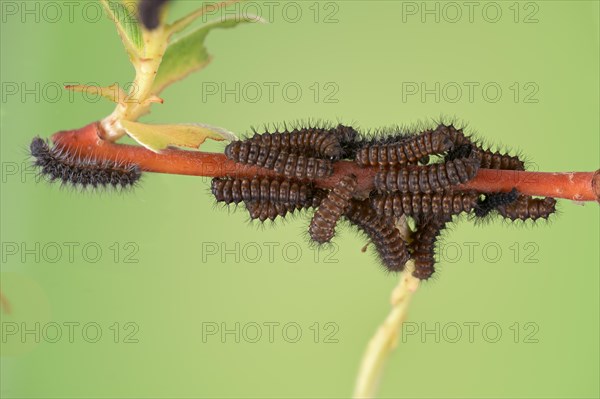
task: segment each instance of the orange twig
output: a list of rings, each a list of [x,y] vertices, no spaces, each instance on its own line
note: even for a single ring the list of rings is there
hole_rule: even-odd
[[[272,171],[258,167],[239,164],[227,159],[224,154],[174,149],[169,149],[158,154],[139,146],[117,144],[101,139],[101,127],[97,121],[82,128],[55,133],[52,137],[54,144],[71,151],[75,151],[82,156],[89,156],[99,160],[114,160],[134,163],[140,166],[142,170],[150,172],[215,177],[231,176],[244,177],[252,177],[258,174],[265,175],[275,175]],[[476,177],[460,187],[465,190],[471,189],[483,192],[506,192],[516,188],[521,194],[569,199],[577,201],[596,201],[600,203],[600,170],[593,172],[572,172],[560,173],[480,169]],[[315,180],[316,185],[323,188],[332,188],[343,176],[353,173],[358,177],[357,192],[366,195],[374,189],[373,179],[377,171],[376,167],[361,167],[350,161],[338,161],[334,166],[333,176]]]

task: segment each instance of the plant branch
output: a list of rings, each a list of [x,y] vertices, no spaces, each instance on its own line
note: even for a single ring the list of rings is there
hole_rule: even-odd
[[[273,171],[257,167],[240,164],[226,158],[224,154],[170,149],[156,153],[139,146],[118,144],[103,140],[102,128],[99,122],[94,122],[82,128],[55,133],[52,137],[53,142],[57,145],[71,151],[100,160],[122,161],[137,164],[145,171],[149,172],[216,177],[230,176],[245,177],[253,177],[257,174],[268,175],[275,175]],[[476,177],[459,187],[465,190],[471,189],[483,192],[507,192],[515,188],[524,195],[545,196],[581,201],[600,201],[600,170],[593,172],[575,172],[559,173],[480,169]],[[374,189],[374,177],[377,172],[377,167],[362,167],[351,161],[340,161],[335,163],[333,176],[315,180],[316,186],[324,188],[332,188],[342,177],[352,173],[358,177],[357,193],[365,196]]]
[[[387,359],[391,353],[396,348],[398,341],[398,337],[401,327],[407,316],[408,310],[411,300],[419,285],[420,280],[412,275],[414,265],[412,260],[407,263],[403,272],[401,273],[398,285],[394,288],[390,300],[392,307],[386,319],[380,326],[370,341],[363,357],[357,379],[353,396],[355,398],[370,398],[374,397]]]

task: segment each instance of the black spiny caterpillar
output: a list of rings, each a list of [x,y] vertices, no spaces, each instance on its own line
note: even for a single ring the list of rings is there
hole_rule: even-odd
[[[82,158],[75,154],[63,150],[58,146],[50,147],[46,141],[36,136],[30,146],[30,151],[35,160],[34,165],[40,169],[40,173],[50,181],[61,181],[63,185],[85,188],[89,187],[98,188],[129,188],[135,185],[141,178],[141,169],[135,164],[120,162],[99,162],[91,158]]]

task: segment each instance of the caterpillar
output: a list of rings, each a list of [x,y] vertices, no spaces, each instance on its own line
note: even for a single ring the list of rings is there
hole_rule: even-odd
[[[374,185],[379,192],[394,192],[429,193],[446,190],[457,184],[464,183],[472,179],[476,174],[479,168],[480,158],[478,153],[474,152],[467,158],[460,158],[450,161],[428,165],[411,165],[400,168],[396,167],[386,168],[377,173],[374,180]]]
[[[451,219],[451,214],[440,218],[432,218],[423,223],[418,225],[411,244],[412,255],[415,265],[415,269],[411,275],[422,280],[426,280],[430,278],[435,271],[434,267],[435,263],[434,251],[437,238],[445,226]]]
[[[486,150],[471,143],[466,143],[458,146],[449,151],[445,158],[446,162],[452,160],[459,158],[463,158],[469,155],[473,150],[478,151],[481,155],[481,159],[480,168],[490,169],[513,170],[525,170],[525,163],[516,156],[512,156],[508,154],[504,154],[497,152],[492,152],[490,149]]]
[[[445,157],[445,161],[450,161],[455,159],[468,157],[472,151],[478,151],[481,155],[481,159],[480,168],[490,169],[513,170],[525,170],[525,163],[516,156],[512,156],[506,153],[494,152],[477,145],[460,132],[454,136],[455,146],[449,150]]]
[[[403,215],[411,216],[417,219],[439,218],[464,212],[470,212],[476,205],[479,198],[479,194],[475,192],[445,192],[443,193],[426,194],[416,193],[399,193],[376,195],[370,199],[372,208],[376,211],[378,215],[388,218],[397,218]]]
[[[82,158],[75,154],[71,153],[56,146],[50,148],[47,142],[37,136],[30,144],[30,153],[35,159],[34,165],[40,168],[40,173],[52,181],[60,180],[64,184],[69,184],[75,187],[86,188],[90,186],[94,188],[101,187],[129,188],[135,185],[140,179],[142,174],[139,166],[134,164],[116,161],[110,162],[103,161],[99,162],[91,158]]]
[[[556,199],[551,197],[539,198],[533,198],[530,196],[521,195],[514,201],[508,204],[502,204],[497,207],[499,214],[506,218],[513,220],[525,220],[530,219],[535,220],[540,218],[547,219],[549,215],[555,212],[556,208]]]
[[[310,184],[295,182],[285,179],[281,179],[269,177],[255,177],[251,179],[217,178],[213,178],[211,184],[211,190],[217,201],[218,202],[223,202],[227,204],[234,203],[258,201],[296,204],[305,205],[309,204],[312,199],[314,189]]]
[[[284,152],[298,154],[308,157],[312,157],[337,160],[344,157],[345,152],[344,147],[356,140],[357,132],[352,128],[341,124],[332,129],[320,128],[308,128],[294,129],[293,131],[256,133],[251,138],[241,141],[232,142],[225,148],[225,153],[229,158],[239,162],[250,163],[259,165],[266,162],[266,157],[257,157],[260,152],[266,154]]]
[[[368,199],[365,200],[352,200],[349,208],[344,215],[349,222],[365,232],[375,246],[378,255],[382,263],[389,271],[398,272],[404,270],[406,262],[411,258],[405,242],[399,231],[394,225],[376,213],[371,207]]]
[[[442,154],[451,149],[454,144],[453,137],[457,135],[456,130],[452,125],[448,126],[441,124],[436,129],[424,131],[417,135],[409,136],[391,136],[382,140],[378,139],[372,140],[363,145],[356,153],[356,162],[362,166],[388,166],[412,164],[417,162],[421,159],[430,155]]]
[[[485,217],[492,211],[500,206],[508,205],[514,202],[520,195],[514,187],[510,192],[492,193],[485,194],[484,198],[479,200],[478,201],[475,207],[475,215],[478,217]]]
[[[350,201],[357,184],[357,179],[355,175],[349,175],[342,178],[323,200],[320,206],[314,214],[309,227],[309,233],[312,240],[320,244],[324,244],[332,239],[335,233],[335,229],[337,222],[350,205]]]
[[[333,165],[331,161],[283,151],[276,147],[264,146],[254,142],[232,142],[225,148],[225,154],[228,158],[240,163],[257,166],[272,170],[287,177],[294,177],[300,179],[311,179],[330,176],[333,172]],[[235,146],[236,143],[241,143],[239,147]]]

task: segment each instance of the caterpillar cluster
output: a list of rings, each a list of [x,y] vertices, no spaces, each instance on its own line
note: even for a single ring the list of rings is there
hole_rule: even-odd
[[[56,146],[50,147],[46,141],[36,136],[32,141],[30,147],[30,153],[35,158],[34,165],[39,168],[40,174],[50,181],[60,181],[64,185],[83,188],[105,188],[126,189],[135,185],[140,179],[142,174],[139,166],[134,164],[116,161],[111,162],[103,161],[98,161],[92,158],[84,158]]]
[[[454,216],[465,213],[481,219],[496,215],[514,221],[546,219],[555,212],[556,202],[554,198],[537,198],[519,193],[515,188],[511,192],[484,193],[462,189],[458,186],[473,179],[480,169],[525,170],[525,164],[519,157],[492,151],[483,147],[452,125],[443,125],[415,134],[393,132],[385,137],[367,138],[351,127],[340,124],[334,127],[311,127],[255,134],[247,139],[230,143],[225,150],[226,157],[240,164],[255,166],[270,171],[262,176],[259,170],[253,178],[219,177],[212,180],[212,193],[217,201],[227,204],[244,204],[251,218],[264,222],[302,210],[315,209],[308,230],[311,240],[318,244],[331,242],[339,221],[346,221],[365,233],[374,246],[383,265],[390,271],[402,271],[411,257],[415,263],[414,277],[427,280],[435,272],[434,255],[437,238]],[[116,160],[111,162],[82,157],[60,146],[51,147],[40,137],[33,139],[29,150],[41,175],[52,181],[61,181],[63,185],[86,188],[130,188],[141,179],[141,168],[137,165]],[[372,184],[374,188],[370,193],[357,192],[358,178],[351,174],[334,181],[331,190],[317,188],[323,179],[332,176],[335,161],[354,162],[358,168],[377,168]],[[396,227],[401,218],[412,218],[417,228],[411,237],[404,237]]]
[[[481,218],[494,214],[513,220],[546,218],[555,211],[556,200],[549,198],[540,199],[522,195],[515,190],[507,193],[483,193],[459,190],[457,186],[474,178],[480,168],[512,170],[525,170],[525,163],[516,156],[493,151],[478,144],[453,125],[440,124],[436,128],[425,130],[417,134],[394,132],[383,137],[367,138],[351,127],[341,125],[331,128],[312,127],[255,134],[246,140],[233,142],[225,149],[226,157],[239,163],[258,166],[275,172],[277,178],[256,178],[251,180],[213,179],[213,192],[218,201],[244,203],[253,218],[265,221],[298,209],[316,208],[308,229],[311,240],[318,244],[328,243],[334,236],[337,224],[343,219],[363,231],[372,243],[383,265],[390,271],[402,271],[410,258],[414,260],[415,268],[413,275],[420,279],[429,279],[435,271],[434,253],[437,238],[454,216],[465,213]],[[361,168],[378,168],[373,183],[375,190],[366,198],[360,198],[354,193],[357,183],[356,175],[344,176],[330,191],[316,190],[311,185],[314,180],[330,176],[333,170],[333,163],[343,159],[354,162]],[[408,241],[395,226],[402,217],[414,218],[416,230]]]

